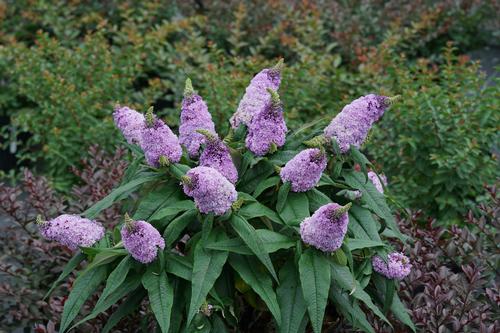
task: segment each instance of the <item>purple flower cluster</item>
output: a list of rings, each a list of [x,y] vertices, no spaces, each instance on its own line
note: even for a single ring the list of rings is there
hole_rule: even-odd
[[[200,96],[193,91],[190,79],[187,79],[181,110],[179,132],[179,140],[181,144],[185,146],[191,158],[198,158],[200,146],[205,142],[205,137],[196,131],[199,129],[204,129],[213,133],[215,133],[215,126],[206,104]]]
[[[242,123],[246,124],[248,127],[254,116],[261,112],[270,101],[270,97],[267,89],[278,90],[281,82],[281,71],[283,64],[281,60],[277,65],[272,68],[262,70],[251,80],[250,85],[246,88],[246,92],[240,102],[237,110],[231,118],[230,123],[233,128],[237,128]]]
[[[410,273],[412,265],[410,263],[409,259],[404,254],[397,252],[389,253],[387,263],[382,258],[378,256],[374,256],[372,259],[372,264],[375,271],[381,274],[390,279],[394,279],[401,280],[405,278]]]
[[[300,226],[300,234],[304,243],[308,244],[324,252],[332,252],[340,248],[346,233],[349,220],[347,210],[350,206],[341,206],[335,202],[319,207],[311,217],[304,219]]]
[[[207,138],[207,142],[205,147],[200,157],[200,166],[210,167],[218,171],[232,183],[235,184],[238,179],[238,173],[233,161],[228,147],[224,143],[223,141],[219,139],[217,135],[213,135],[211,138]]]
[[[367,175],[370,180],[378,191],[383,194],[384,192],[383,185],[380,180],[376,173],[372,171],[369,171]],[[385,186],[387,186],[387,179],[384,175],[380,175],[380,177]]]
[[[324,130],[324,136],[329,139],[334,138],[339,146],[342,153],[346,153],[350,148],[351,145],[355,147],[359,148],[365,140],[372,125],[382,116],[390,101],[388,97],[371,94],[359,98],[355,100],[348,105],[344,107],[342,111],[338,114]]]
[[[158,249],[163,250],[165,246],[164,240],[156,228],[155,229],[152,225],[145,221],[133,221],[126,217],[126,222],[121,230],[121,234],[124,247],[132,256],[132,257],[138,261],[146,264],[152,262],[157,257]]]
[[[84,247],[90,247],[104,236],[105,230],[103,226],[99,223],[76,215],[71,215],[65,214],[46,222],[38,221],[41,235],[48,240],[54,240],[74,250],[81,246]]]
[[[161,119],[154,119],[152,126],[147,126],[143,129],[141,147],[144,152],[148,164],[155,167],[160,166],[160,157],[165,156],[170,163],[178,163],[182,155],[182,150],[177,137],[167,125]]]
[[[193,197],[198,210],[202,213],[213,213],[216,215],[222,215],[230,209],[233,202],[237,201],[237,193],[233,184],[230,182],[218,171],[210,167],[198,166],[188,171],[186,175],[183,178],[183,188],[186,195]]]
[[[253,117],[248,127],[248,132],[245,143],[248,149],[258,156],[263,156],[274,149],[284,145],[287,129],[284,119],[282,105],[278,95],[275,91],[269,90],[268,94],[272,96],[270,101],[266,103],[264,109]]]
[[[144,115],[130,108],[126,107],[119,107],[119,106],[115,108],[113,115],[115,124],[119,129],[129,144],[140,144],[141,140],[141,133],[145,126],[145,119]]]
[[[289,181],[291,184],[291,188],[293,192],[304,192],[310,190],[317,184],[321,177],[322,173],[325,169],[327,165],[327,159],[325,153],[316,148],[310,148],[302,151],[295,156],[289,161],[286,164],[280,171],[280,176],[283,182]]]

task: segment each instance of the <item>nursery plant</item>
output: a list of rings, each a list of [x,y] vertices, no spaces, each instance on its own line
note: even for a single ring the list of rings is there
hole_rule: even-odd
[[[276,66],[262,70],[252,79],[230,121],[231,128],[225,138],[217,133],[207,105],[187,79],[181,109],[179,137],[149,108],[145,114],[118,104],[113,114],[114,122],[124,136],[133,158],[121,184],[106,197],[78,215],[63,214],[55,218],[38,216],[39,232],[48,240],[57,241],[76,252],[54,285],[58,284],[83,261],[88,262],[78,274],[64,307],[58,331],[65,332],[95,317],[119,303],[101,332],[109,332],[120,320],[136,311],[146,298],[160,332],[227,332],[246,329],[241,319],[247,308],[273,319],[257,323],[267,331],[304,332],[309,324],[315,333],[321,333],[326,305],[330,303],[338,315],[362,331],[375,332],[364,313],[367,309],[390,326],[393,317],[414,330],[411,320],[397,293],[399,281],[410,273],[411,265],[406,255],[392,250],[390,239],[406,242],[406,238],[399,230],[384,196],[384,182],[360,150],[372,125],[387,112],[396,99],[372,94],[358,98],[344,108],[325,129],[309,124],[290,131],[285,122],[287,106],[282,103],[279,94],[283,64],[281,60]],[[123,222],[109,231],[95,218],[101,211],[122,200],[126,200]],[[77,315],[87,299],[102,288],[102,292],[92,312],[82,318]]]

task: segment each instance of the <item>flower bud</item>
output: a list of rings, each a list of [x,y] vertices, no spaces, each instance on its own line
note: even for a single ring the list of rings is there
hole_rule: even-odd
[[[130,253],[132,257],[138,261],[146,264],[154,261],[159,250],[163,250],[165,246],[164,240],[156,228],[155,229],[152,225],[145,221],[133,221],[127,214],[125,217],[125,224],[121,230],[121,234],[124,247]]]
[[[319,207],[311,217],[304,219],[300,226],[300,234],[304,243],[308,244],[324,252],[332,252],[340,248],[346,233],[349,219],[347,211],[350,205],[342,206],[336,203],[332,203]]]
[[[200,212],[205,214],[212,213],[216,215],[222,215],[230,209],[233,202],[237,201],[237,193],[233,184],[226,179],[219,171],[211,167],[199,166],[188,171],[182,180],[185,194],[193,198],[197,207]]]
[[[63,214],[56,218],[48,221],[42,221],[41,218],[37,218],[37,223],[39,226],[41,235],[48,240],[53,240],[74,250],[81,246],[82,247],[90,247],[104,236],[105,230],[103,226],[98,222],[74,215]]]
[[[291,182],[291,190],[294,192],[304,192],[310,190],[317,184],[321,177],[322,173],[325,169],[327,165],[327,159],[325,153],[316,148],[306,149],[300,152],[289,161],[286,164],[280,171],[280,176],[283,182]]]
[[[197,158],[199,155],[199,151],[201,144],[205,142],[205,137],[196,130],[203,129],[215,134],[215,126],[206,104],[200,96],[193,90],[189,77],[186,81],[186,86],[182,103],[180,119],[179,134],[179,140],[181,144],[185,146],[191,158]]]
[[[342,110],[331,122],[324,130],[324,136],[329,139],[335,139],[342,153],[346,153],[350,148],[351,145],[357,148],[365,141],[369,131],[374,122],[378,121],[386,109],[390,104],[390,98],[371,94],[359,98],[347,105]]]
[[[379,178],[375,172],[371,171],[369,171],[367,175],[370,180],[378,191],[383,194],[384,192],[383,185],[380,180],[381,179],[385,186],[387,186],[387,179],[384,175],[380,175],[380,179]]]
[[[379,256],[374,256],[372,259],[372,264],[375,271],[383,275],[389,279],[394,279],[401,280],[405,278],[411,271],[412,266],[408,258],[402,253],[394,252],[389,254],[386,262]]]

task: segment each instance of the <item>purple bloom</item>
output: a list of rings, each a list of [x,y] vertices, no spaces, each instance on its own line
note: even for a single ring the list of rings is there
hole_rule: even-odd
[[[141,140],[141,132],[145,126],[145,119],[144,115],[134,110],[127,107],[121,107],[117,106],[114,111],[113,116],[115,124],[119,129],[129,144],[140,144]]]
[[[280,176],[283,182],[289,181],[291,184],[291,188],[293,192],[304,192],[313,188],[318,182],[323,172],[327,165],[327,159],[325,153],[316,148],[309,148],[311,149],[306,149],[300,152],[289,161],[280,171]]]
[[[216,134],[208,138],[206,145],[200,157],[200,166],[204,166],[213,168],[218,171],[232,183],[235,184],[238,179],[238,175],[237,170],[234,164],[228,147],[221,141]]]
[[[201,144],[205,142],[205,137],[196,131],[199,129],[204,129],[215,134],[215,126],[206,104],[200,96],[193,91],[190,79],[187,79],[181,111],[179,133],[179,142],[186,147],[190,157],[195,158],[199,156],[199,151]]]
[[[216,215],[222,215],[230,209],[233,202],[237,201],[237,193],[233,184],[230,182],[218,171],[210,167],[198,166],[188,171],[185,177],[183,175],[183,188],[186,195],[193,197],[198,210],[202,213],[213,213]]]
[[[412,267],[408,258],[404,254],[397,252],[389,253],[387,263],[382,258],[378,256],[374,256],[372,259],[372,264],[375,271],[386,277],[390,279],[394,279],[401,280],[407,276],[410,272]]]
[[[311,217],[304,219],[300,226],[300,234],[304,243],[308,244],[324,252],[332,252],[340,248],[346,233],[349,219],[347,211],[351,205],[341,206],[335,202],[319,207]]]
[[[144,152],[148,164],[155,167],[160,166],[160,157],[165,156],[170,163],[178,163],[182,155],[182,150],[177,137],[163,121],[159,119],[154,119],[151,127],[148,126],[143,129],[141,147]]]
[[[331,122],[324,130],[325,137],[329,139],[335,138],[341,152],[345,153],[349,150],[351,145],[357,148],[364,142],[373,123],[379,120],[390,103],[390,99],[388,97],[371,94],[357,99],[346,106],[343,109]]]
[[[261,112],[270,101],[271,99],[267,90],[267,89],[278,90],[281,82],[281,70],[283,66],[282,60],[272,68],[265,69],[260,72],[251,80],[250,85],[246,88],[246,92],[240,102],[237,110],[231,118],[230,123],[233,128],[237,128],[242,123],[249,125],[254,116]]]
[[[262,111],[253,117],[248,127],[248,132],[245,143],[248,149],[258,156],[262,156],[275,149],[284,145],[287,129],[283,115],[283,108],[278,95],[275,91],[269,90],[269,93],[273,98],[267,103]]]
[[[104,236],[105,230],[103,226],[98,222],[75,215],[64,214],[56,218],[45,222],[38,220],[40,232],[45,239],[56,241],[74,250],[81,246],[82,247],[90,247]]]
[[[154,261],[157,255],[158,249],[163,250],[165,246],[164,240],[156,228],[155,229],[152,225],[145,221],[133,221],[126,215],[126,222],[121,230],[121,234],[124,247],[132,256],[132,257],[138,261],[146,264]]]
[[[378,191],[383,194],[384,192],[383,186],[379,178],[375,172],[371,171],[369,171],[367,175],[370,180]],[[387,186],[387,180],[385,176],[384,175],[380,175],[380,177],[385,186]]]

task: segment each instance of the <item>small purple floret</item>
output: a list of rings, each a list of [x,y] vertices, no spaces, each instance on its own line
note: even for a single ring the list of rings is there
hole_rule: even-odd
[[[145,221],[130,221],[129,223],[124,225],[121,230],[122,241],[125,248],[131,255],[135,259],[140,262],[147,264],[155,260],[159,249],[163,250],[165,246],[164,240],[156,228],[155,229],[152,225]]]
[[[334,137],[339,147],[341,152],[345,153],[349,150],[351,145],[358,148],[363,144],[373,123],[379,120],[382,116],[384,112],[389,105],[389,99],[388,97],[371,94],[359,98],[344,107],[342,111],[338,114],[324,130],[325,137],[330,139]]]
[[[286,164],[280,171],[280,176],[283,182],[291,182],[291,190],[294,192],[304,192],[309,190],[316,186],[321,177],[322,173],[325,169],[327,165],[327,159],[325,154],[320,149],[314,148],[306,149],[300,152],[289,161]]]
[[[237,201],[237,193],[233,184],[226,179],[220,172],[211,167],[199,166],[188,171],[186,175],[190,181],[184,182],[183,187],[185,194],[194,198],[196,206],[200,212],[205,214],[212,213],[216,215],[222,215],[230,209],[233,202]]]
[[[160,165],[159,160],[161,156],[165,156],[170,163],[178,163],[182,155],[182,150],[177,137],[165,123],[161,119],[156,119],[151,127],[145,127],[142,132],[142,138],[141,147],[144,152],[148,164],[155,167],[159,167]]]
[[[402,253],[397,252],[393,252],[388,255],[387,263],[383,261],[381,257],[375,255],[372,259],[372,264],[375,271],[386,277],[390,279],[394,279],[401,280],[405,278],[411,271],[412,266],[409,259]]]
[[[338,217],[335,217],[335,213],[341,206],[335,202],[319,207],[311,217],[304,219],[300,226],[300,234],[304,243],[308,244],[324,252],[332,252],[340,248],[346,233],[349,219],[347,211]]]
[[[82,247],[90,247],[104,236],[105,230],[103,226],[98,222],[75,215],[64,214],[49,221],[43,222],[40,226],[40,232],[45,239],[56,241],[74,250],[81,246]]]
[[[113,117],[115,124],[119,129],[129,144],[140,144],[141,140],[141,132],[145,126],[145,119],[144,115],[130,108],[126,107],[117,107],[113,113]]]

